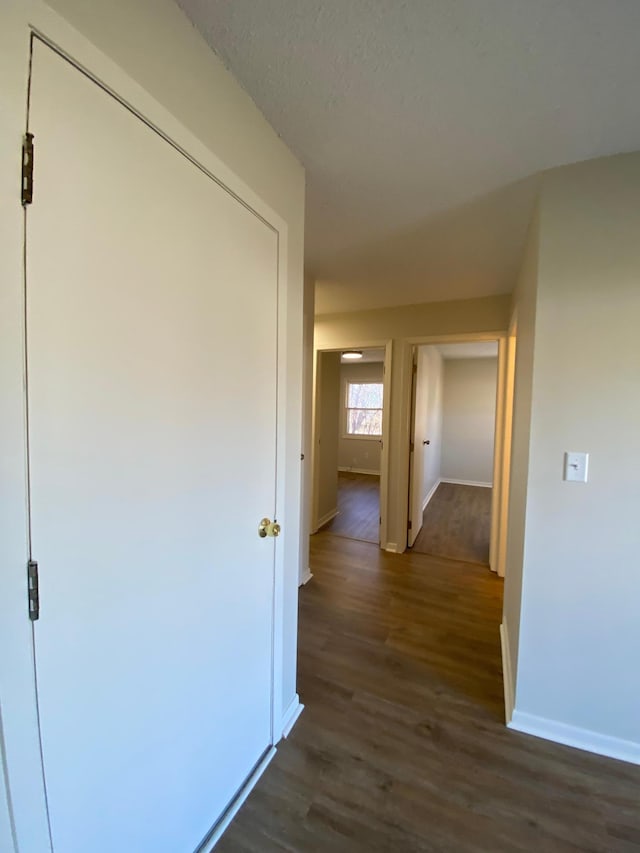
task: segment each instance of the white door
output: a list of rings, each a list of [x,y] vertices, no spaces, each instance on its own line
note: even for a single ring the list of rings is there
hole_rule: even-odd
[[[274,540],[257,537],[259,519],[275,512],[277,232],[85,75],[36,39],[28,127],[35,136],[34,202],[27,212],[26,312],[32,556],[39,562],[41,614],[34,627],[43,762],[55,853],[186,853],[195,849],[271,744]]]
[[[424,482],[423,463],[424,446],[422,442],[422,433],[418,425],[423,413],[417,410],[417,397],[419,378],[419,362],[416,349],[414,349],[412,371],[411,404],[410,417],[411,432],[410,439],[409,472],[408,530],[407,535],[407,546],[412,547],[422,527],[422,498]]]

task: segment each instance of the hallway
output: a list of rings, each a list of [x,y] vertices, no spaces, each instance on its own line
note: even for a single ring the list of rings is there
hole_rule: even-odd
[[[393,556],[371,545],[321,533],[311,538],[313,580],[300,590],[299,691],[305,710],[289,738],[278,745],[278,753],[216,849],[217,853],[306,853],[442,851],[448,853],[506,853],[514,851],[629,853],[640,845],[640,819],[637,808],[640,768],[509,731],[504,725],[499,634],[503,582],[474,566],[412,553]]]

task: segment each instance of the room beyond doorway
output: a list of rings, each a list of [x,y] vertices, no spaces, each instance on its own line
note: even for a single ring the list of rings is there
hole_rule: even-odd
[[[386,424],[385,361],[387,354],[384,346],[323,351],[317,352],[315,387],[313,486],[314,505],[312,531],[322,530],[340,536],[379,544],[382,516],[380,495],[383,489],[385,460],[384,444]]]
[[[410,447],[410,477],[408,546],[421,553],[490,566],[490,553],[493,477],[495,465],[495,440],[498,364],[498,341],[475,342],[420,346],[414,349],[412,381],[412,435]]]
[[[479,486],[441,482],[423,513],[422,527],[412,546],[414,552],[488,566],[489,562],[491,511],[492,489]]]
[[[338,470],[338,514],[327,524],[323,527],[323,531],[348,538],[374,543],[379,543],[379,516],[380,510],[379,491],[380,475]]]

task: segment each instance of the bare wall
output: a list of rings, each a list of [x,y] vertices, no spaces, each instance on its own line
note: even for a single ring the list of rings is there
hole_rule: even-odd
[[[318,479],[317,494],[316,523],[322,525],[337,513],[338,495],[337,491],[338,473],[338,429],[340,410],[340,352],[324,352],[319,354],[318,377],[318,429],[316,438],[318,459],[316,470]]]
[[[523,262],[514,296],[513,312],[516,325],[516,358],[515,362],[511,453],[503,615],[503,624],[507,640],[506,652],[509,656],[510,669],[514,682],[517,683],[518,655],[525,539],[526,506],[528,482],[529,453],[537,290],[539,235],[539,217],[537,212],[530,227]]]
[[[444,379],[441,478],[446,479],[461,480],[484,484],[491,484],[493,477],[497,372],[497,358],[465,358],[461,359],[444,359]]]
[[[582,745],[640,762],[640,621],[638,617],[640,532],[636,513],[640,502],[640,348],[638,330],[640,319],[640,153],[601,159],[555,170],[545,176],[541,197],[535,325],[525,330],[534,340],[522,582],[522,608],[519,638],[515,717],[525,728],[533,725],[555,739],[569,738]],[[589,483],[563,482],[563,453],[568,450],[590,452]],[[518,358],[525,324],[518,305]]]

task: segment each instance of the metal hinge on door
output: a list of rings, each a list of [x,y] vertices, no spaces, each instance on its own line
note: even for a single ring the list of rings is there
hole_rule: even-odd
[[[26,133],[24,137],[22,148],[22,171],[21,194],[21,201],[23,206],[31,204],[33,199],[33,160],[34,156],[33,137],[33,133]]]
[[[39,597],[39,586],[38,563],[30,559],[27,564],[28,572],[28,597],[29,617],[31,621],[35,621],[39,619],[39,612],[40,608]]]

